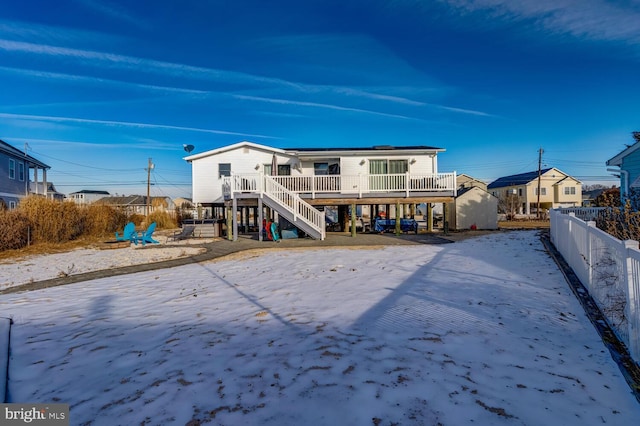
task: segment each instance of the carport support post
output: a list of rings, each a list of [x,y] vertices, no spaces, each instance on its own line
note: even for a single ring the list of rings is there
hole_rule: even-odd
[[[355,203],[351,203],[351,236],[354,237],[356,236],[356,219],[357,221],[356,212],[356,207]]]
[[[429,201],[426,204],[426,214],[427,228],[427,232],[433,232],[433,216],[432,205]]]
[[[398,236],[401,234],[401,230],[400,221],[401,217],[400,212],[400,204],[398,201],[395,206],[395,235]]]
[[[259,237],[259,241],[263,241],[263,203],[262,198],[258,198],[258,225]]]
[[[226,220],[227,234],[227,238],[230,242],[233,238],[232,217],[232,208],[228,205],[226,208]]]
[[[448,235],[449,227],[447,215],[447,203],[443,203],[443,231],[444,235]]]
[[[237,207],[237,199],[233,197],[232,203],[233,217],[232,215],[233,231],[233,241],[237,241],[238,235],[238,228]]]

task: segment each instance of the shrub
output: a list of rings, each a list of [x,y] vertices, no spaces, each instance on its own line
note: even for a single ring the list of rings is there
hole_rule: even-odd
[[[176,220],[174,218],[169,212],[165,211],[156,211],[149,214],[149,215],[146,221],[147,225],[153,222],[156,222],[156,226],[160,229],[167,229],[176,228],[177,226]]]
[[[132,214],[128,217],[128,221],[129,221],[133,222],[136,226],[137,227],[141,226],[145,220],[146,219],[144,215],[136,214]]]
[[[100,238],[108,235],[112,237],[114,232],[122,230],[127,222],[131,221],[140,228],[144,222],[148,224],[155,221],[158,228],[165,229],[178,227],[171,213],[158,211],[151,214],[148,218],[144,216],[135,214],[128,217],[123,211],[108,205],[94,204],[87,206],[79,206],[71,202],[61,202],[47,199],[37,196],[30,196],[22,199],[16,210],[8,210],[0,209],[0,251],[24,248],[29,244],[48,243],[59,244],[82,238]]]
[[[92,237],[102,237],[108,235],[113,236],[114,233],[122,229],[128,220],[125,213],[117,209],[107,205],[97,204],[92,204],[82,209],[85,216],[85,221],[87,225],[85,235]]]
[[[28,245],[30,236],[29,231],[29,221],[27,217],[18,210],[13,210],[9,211],[0,209],[0,251],[24,248]]]
[[[620,189],[618,188],[612,188],[602,192],[601,194],[596,197],[595,201],[595,205],[599,207],[613,207],[613,208],[621,206]]]
[[[628,200],[624,208],[616,207],[607,209],[601,213],[596,221],[597,227],[620,240],[633,240],[640,241],[640,212],[635,211],[631,208],[631,204]]]
[[[22,199],[17,209],[27,217],[32,229],[32,238],[34,242],[60,243],[75,240],[84,233],[86,224],[86,216],[80,213],[78,207],[73,203],[55,201],[36,196],[30,196]]]

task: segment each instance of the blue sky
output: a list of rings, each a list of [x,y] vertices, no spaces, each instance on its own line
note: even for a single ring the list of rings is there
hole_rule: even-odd
[[[604,163],[633,142],[631,131],[640,130],[640,2],[636,0],[516,0],[388,0],[225,1],[221,0],[142,1],[94,0],[0,0],[0,139],[22,149],[28,143],[28,153],[52,166],[47,178],[63,193],[93,188],[120,194],[146,194],[148,158],[153,158],[152,195],[190,196],[191,173],[182,144],[193,144],[197,153],[245,140],[278,147],[363,147],[383,144],[436,146],[447,150],[439,156],[439,171],[464,173],[486,180],[537,169],[538,149],[544,148],[543,165],[560,169],[588,183],[615,183]]]

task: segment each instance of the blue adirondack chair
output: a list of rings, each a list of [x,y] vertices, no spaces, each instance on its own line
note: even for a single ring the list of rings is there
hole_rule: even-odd
[[[134,236],[136,235],[135,229],[135,225],[133,222],[129,222],[124,227],[122,235],[119,235],[118,231],[115,234],[116,241],[131,241]]]
[[[140,242],[143,246],[147,243],[159,244],[159,241],[152,239],[152,235],[155,230],[156,226],[156,222],[152,222],[149,226],[145,231],[134,236],[132,240],[136,245]]]

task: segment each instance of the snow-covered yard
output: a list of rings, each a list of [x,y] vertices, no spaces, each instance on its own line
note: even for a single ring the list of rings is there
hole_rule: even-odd
[[[337,249],[278,251],[99,280],[0,297],[0,314],[12,317],[9,395],[12,402],[47,402],[70,403],[71,424],[114,425],[150,424],[291,425],[543,425],[635,425],[640,417],[640,406],[551,258],[546,254],[535,230],[492,234],[447,245],[398,246],[369,250]]]

